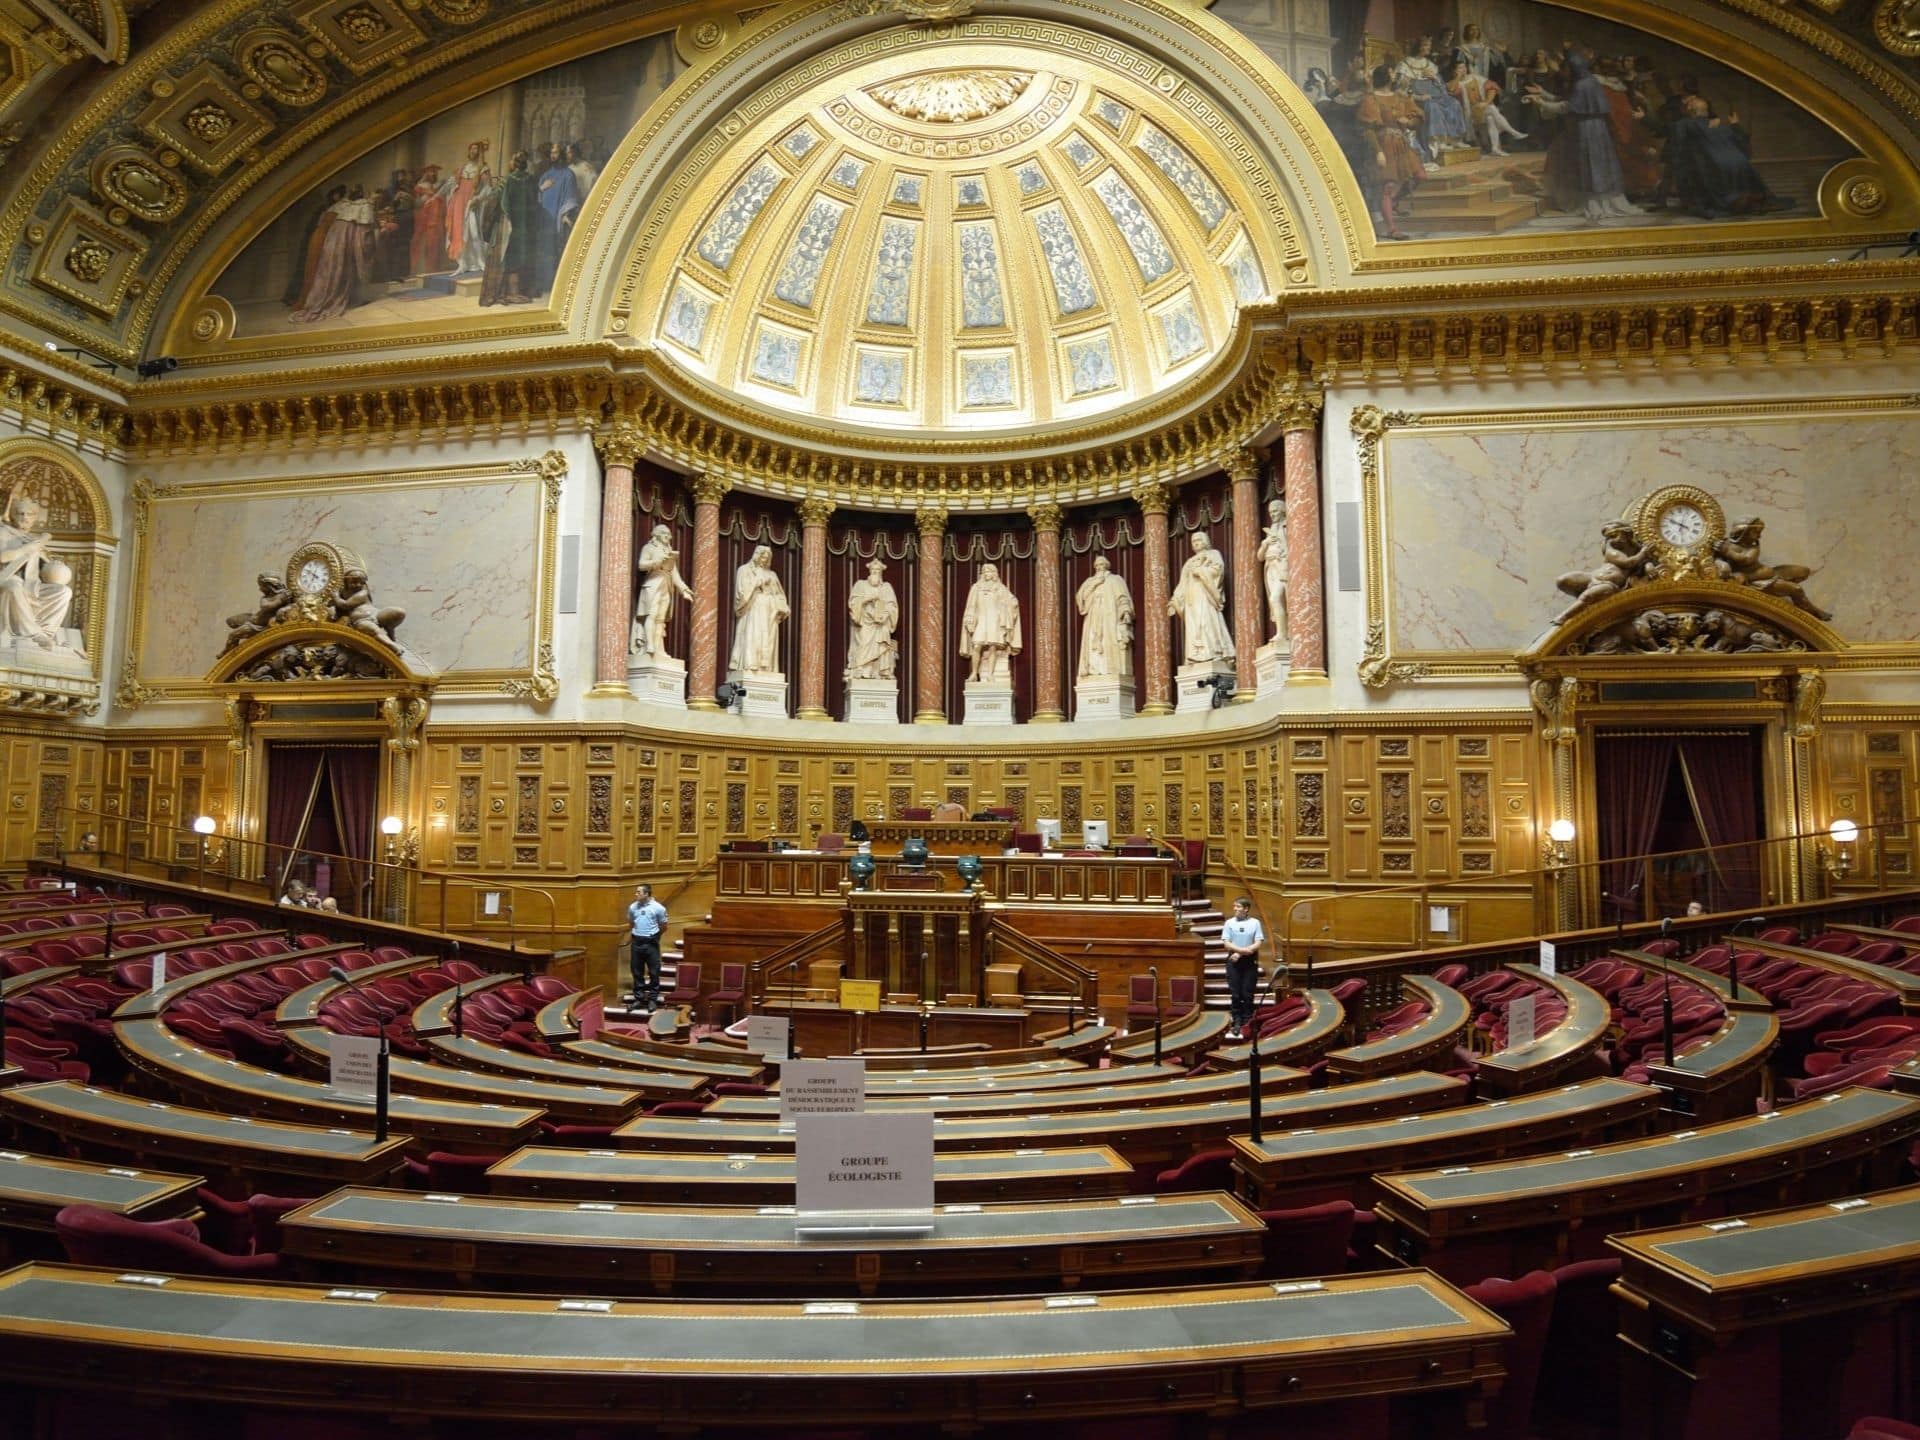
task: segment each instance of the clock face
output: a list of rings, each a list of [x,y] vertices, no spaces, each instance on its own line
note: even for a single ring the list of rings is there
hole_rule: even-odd
[[[1707,520],[1697,507],[1686,503],[1676,503],[1663,510],[1658,521],[1658,531],[1662,539],[1675,547],[1691,547],[1699,544],[1707,537]]]
[[[304,593],[311,595],[324,594],[331,581],[330,567],[318,557],[309,559],[301,565],[295,578],[296,587]]]

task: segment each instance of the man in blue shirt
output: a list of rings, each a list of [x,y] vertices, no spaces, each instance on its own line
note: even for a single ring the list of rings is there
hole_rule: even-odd
[[[1222,941],[1228,953],[1227,972],[1230,993],[1231,1023],[1229,1038],[1238,1039],[1251,1022],[1260,970],[1259,950],[1265,939],[1260,921],[1252,916],[1250,900],[1243,897],[1233,901],[1233,915],[1222,927]]]
[[[628,910],[631,934],[630,968],[634,1004],[651,1008],[659,1004],[661,975],[660,942],[669,919],[665,906],[654,898],[650,885],[642,883],[636,887],[635,898]]]

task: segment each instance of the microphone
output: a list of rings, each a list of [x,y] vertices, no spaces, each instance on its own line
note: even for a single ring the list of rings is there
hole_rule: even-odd
[[[376,1143],[383,1143],[387,1140],[390,1102],[390,1060],[389,1039],[384,1023],[378,1025],[375,1108],[376,1131],[375,1135]],[[360,987],[351,974],[335,963],[329,966],[329,977],[360,994]]]
[[[1754,915],[1736,922],[1729,935],[1728,958],[1729,1000],[1737,1002],[1739,989],[1738,968],[1738,948],[1735,942],[1743,930],[1751,927],[1756,933],[1768,924],[1768,916]]]
[[[456,976],[453,992],[452,1009],[453,1030],[456,1039],[464,1039],[464,1000],[463,985],[460,979]],[[459,940],[451,940],[451,953],[449,963],[458,960],[460,947]]]
[[[1662,1016],[1663,1041],[1666,1064],[1670,1067],[1674,1062],[1674,1016],[1671,986],[1672,972],[1667,957],[1662,956],[1661,962],[1664,979]],[[1660,932],[1663,939],[1670,933],[1672,917],[1662,916],[1660,922]]]

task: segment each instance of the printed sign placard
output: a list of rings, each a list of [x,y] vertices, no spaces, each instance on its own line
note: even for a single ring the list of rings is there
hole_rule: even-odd
[[[377,1037],[333,1034],[329,1038],[330,1060],[329,1085],[336,1093],[372,1099],[376,1093],[379,1042]]]
[[[805,1115],[796,1122],[797,1208],[798,1213],[897,1211],[930,1211],[934,1200],[933,1116],[930,1112],[872,1113],[855,1115]]]
[[[749,1050],[761,1055],[784,1056],[787,1052],[788,1036],[790,1021],[788,1017],[757,1014],[748,1016],[746,1024],[746,1043]]]
[[[1452,934],[1452,910],[1447,905],[1434,905],[1429,907],[1429,929],[1432,934],[1444,936]]]
[[[165,952],[159,952],[153,956],[151,964],[151,975],[150,990],[157,991],[167,983],[167,957]]]
[[[1509,1003],[1507,1014],[1508,1048],[1514,1049],[1524,1048],[1533,1044],[1536,1038],[1536,1028],[1538,995],[1528,994]]]
[[[861,1059],[790,1061],[781,1068],[781,1121],[792,1121],[803,1115],[861,1113],[865,1110],[865,1065]]]
[[[871,1013],[877,1012],[881,1008],[882,984],[877,980],[842,979],[840,983],[839,1004],[843,1010]]]
[[[1548,975],[1557,974],[1556,961],[1556,947],[1552,942],[1541,941],[1539,947],[1540,951],[1539,968]]]

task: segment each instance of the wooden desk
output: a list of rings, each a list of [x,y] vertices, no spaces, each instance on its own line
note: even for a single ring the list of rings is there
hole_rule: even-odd
[[[933,821],[888,820],[868,823],[868,830],[874,853],[896,855],[909,838],[920,838],[926,842],[930,853],[951,856],[970,854],[986,857],[999,854],[1011,845],[1015,826],[1009,821]]]
[[[1597,1253],[1606,1234],[1654,1221],[1678,1220],[1708,1201],[1727,1206],[1778,1204],[1821,1194],[1853,1193],[1888,1183],[1898,1174],[1911,1140],[1920,1133],[1920,1100],[1856,1087],[1765,1115],[1566,1154],[1377,1176],[1380,1249],[1406,1264],[1427,1263],[1461,1281],[1511,1274]]]
[[[1655,1048],[1647,1062],[1650,1080],[1668,1093],[1667,1108],[1677,1115],[1710,1122],[1751,1114],[1765,1084],[1767,1063],[1778,1042],[1778,1020],[1771,1010],[1742,1009],[1730,1013],[1725,1024],[1703,1045],[1676,1056],[1673,1065],[1664,1064],[1664,1051]]]
[[[1347,1125],[1290,1130],[1267,1135],[1257,1147],[1245,1136],[1231,1137],[1240,1192],[1264,1209],[1295,1207],[1346,1198],[1364,1209],[1374,1200],[1372,1178],[1377,1173],[1446,1161],[1483,1160],[1534,1152],[1552,1147],[1645,1135],[1660,1107],[1658,1090],[1616,1079],[1598,1079],[1517,1098],[1477,1103],[1421,1115]]]
[[[355,1127],[372,1125],[374,1101],[341,1095],[326,1084],[244,1064],[215,1055],[172,1033],[157,1018],[116,1022],[115,1039],[131,1063],[172,1090],[241,1115]],[[545,1111],[471,1099],[463,1101],[396,1092],[389,1099],[393,1127],[437,1148],[503,1151],[528,1139]]]
[[[1225,1193],[937,1207],[926,1215],[874,1217],[872,1232],[858,1233],[858,1218],[821,1218],[822,1233],[796,1236],[797,1217],[787,1208],[701,1207],[463,1197],[454,1204],[409,1192],[343,1189],[281,1219],[282,1252],[306,1262],[302,1271],[366,1284],[421,1283],[501,1290],[577,1290],[591,1294],[753,1296],[915,1294],[990,1294],[1007,1289],[1134,1285],[1250,1277],[1261,1261],[1265,1225]]]
[[[1023,1065],[967,1067],[927,1067],[910,1071],[869,1069],[866,1082],[868,1095],[927,1093],[993,1092],[1008,1089],[1072,1089],[1107,1083],[1123,1085],[1151,1079],[1165,1079],[1186,1073],[1183,1067],[1172,1065],[1154,1066],[1127,1065],[1104,1069],[1062,1061],[1040,1061]]]
[[[1225,1012],[1195,1010],[1172,1026],[1163,1025],[1160,1051],[1163,1061],[1176,1061],[1190,1066],[1203,1054],[1218,1062],[1224,1053],[1216,1048],[1230,1024],[1230,1017]],[[1150,1026],[1145,1031],[1132,1033],[1110,1045],[1109,1052],[1115,1062],[1149,1062],[1154,1054],[1154,1040]]]
[[[1339,1039],[1346,1022],[1345,1010],[1329,991],[1316,988],[1303,992],[1309,1003],[1308,1013],[1296,1024],[1263,1037],[1259,1043],[1262,1064],[1307,1065],[1321,1056]],[[1244,1069],[1250,1064],[1251,1045],[1240,1044],[1213,1050],[1209,1056],[1210,1063]],[[1217,1017],[1220,1012],[1207,1012]]]
[[[936,1152],[1045,1146],[1110,1145],[1141,1171],[1176,1163],[1202,1147],[1219,1144],[1248,1128],[1245,1100],[1107,1110],[944,1118],[935,1123]],[[1461,1103],[1467,1083],[1449,1077],[1417,1073],[1276,1097],[1265,1104],[1266,1122],[1274,1127],[1309,1126],[1420,1112]],[[794,1136],[772,1120],[727,1120],[704,1116],[643,1116],[616,1131],[611,1142],[621,1148],[717,1153],[792,1153]]]
[[[1742,1434],[1756,1440],[1792,1440],[1813,1434],[1843,1434],[1862,1414],[1913,1415],[1919,1398],[1911,1337],[1920,1312],[1920,1186],[1717,1222],[1612,1236],[1607,1244],[1621,1259],[1620,1334],[1626,1348],[1623,1421],[1631,1432],[1661,1440],[1704,1440],[1724,1434],[1729,1415],[1740,1415]]]
[[[1561,1022],[1526,1046],[1507,1048],[1475,1059],[1477,1093],[1509,1096],[1533,1091],[1595,1068],[1595,1055],[1611,1022],[1611,1007],[1606,997],[1573,978],[1548,973],[1533,964],[1515,963],[1505,967],[1557,992],[1569,1007]]]
[[[1429,1007],[1429,1014],[1405,1032],[1326,1053],[1328,1074],[1344,1078],[1364,1078],[1411,1070],[1450,1054],[1472,1022],[1472,1007],[1461,993],[1424,975],[1403,975],[1402,986],[1406,998],[1423,1000]]]
[[[275,1180],[285,1176],[304,1182],[376,1184],[402,1167],[402,1154],[410,1142],[404,1134],[377,1143],[371,1132],[255,1119],[149,1100],[71,1082],[46,1082],[15,1087],[0,1094],[0,1113],[17,1124],[48,1133],[82,1147],[189,1164],[209,1174],[241,1176],[271,1191]]]
[[[47,1390],[81,1385],[94,1395],[185,1400],[201,1429],[238,1430],[217,1404],[605,1425],[610,1416],[765,1432],[773,1416],[782,1427],[883,1425],[922,1434],[1084,1418],[1190,1415],[1214,1426],[1259,1411],[1284,1428],[1280,1407],[1357,1395],[1396,1396],[1393,1424],[1406,1433],[1463,1423],[1499,1385],[1505,1324],[1423,1272],[1341,1277],[1281,1293],[1265,1283],[1100,1294],[1088,1305],[1062,1309],[1043,1299],[860,1302],[855,1319],[796,1303],[743,1305],[617,1300],[605,1311],[565,1312],[551,1299],[371,1292],[370,1300],[332,1296],[328,1287],[177,1278],[160,1287],[122,1283],[114,1272],[30,1264],[0,1276],[0,1366],[23,1424],[42,1423]],[[156,1428],[186,1428],[163,1414]]]
[[[35,1155],[12,1149],[0,1149],[0,1228],[54,1233],[54,1215],[67,1205],[85,1204],[141,1221],[175,1218],[195,1210],[197,1188],[206,1182],[199,1176]]]
[[[872,1013],[843,1010],[837,1004],[772,998],[762,1002],[759,1013],[788,1016],[792,1020],[797,1051],[808,1058],[857,1055],[868,1049],[906,1049],[919,1045],[922,1009],[911,1006],[884,1006]],[[927,1011],[927,1042],[930,1048],[979,1041],[994,1050],[1016,1050],[1025,1046],[1032,1029],[1042,1028],[1052,1020],[1021,1009],[934,1006]]]
[[[868,1094],[867,1109],[874,1111],[923,1111],[948,1116],[1003,1114],[1011,1117],[1033,1112],[1095,1111],[1232,1101],[1245,1105],[1250,1086],[1247,1071],[1220,1074],[1178,1075],[1136,1083],[1033,1090],[1023,1085],[984,1091],[952,1093],[923,1087],[904,1093]],[[777,1118],[781,1101],[778,1096],[725,1096],[708,1106],[704,1114],[724,1118]],[[1307,1072],[1277,1066],[1262,1071],[1262,1095],[1273,1096],[1306,1091],[1311,1080]],[[1094,1072],[1105,1075],[1125,1075],[1122,1070]]]
[[[493,1194],[551,1198],[714,1204],[792,1204],[795,1193],[795,1163],[792,1153],[694,1153],[685,1151],[582,1149],[529,1145],[493,1165],[486,1174]],[[1026,1148],[935,1155],[935,1196],[939,1202],[1061,1199],[1122,1194],[1132,1187],[1133,1169],[1109,1147]]]

